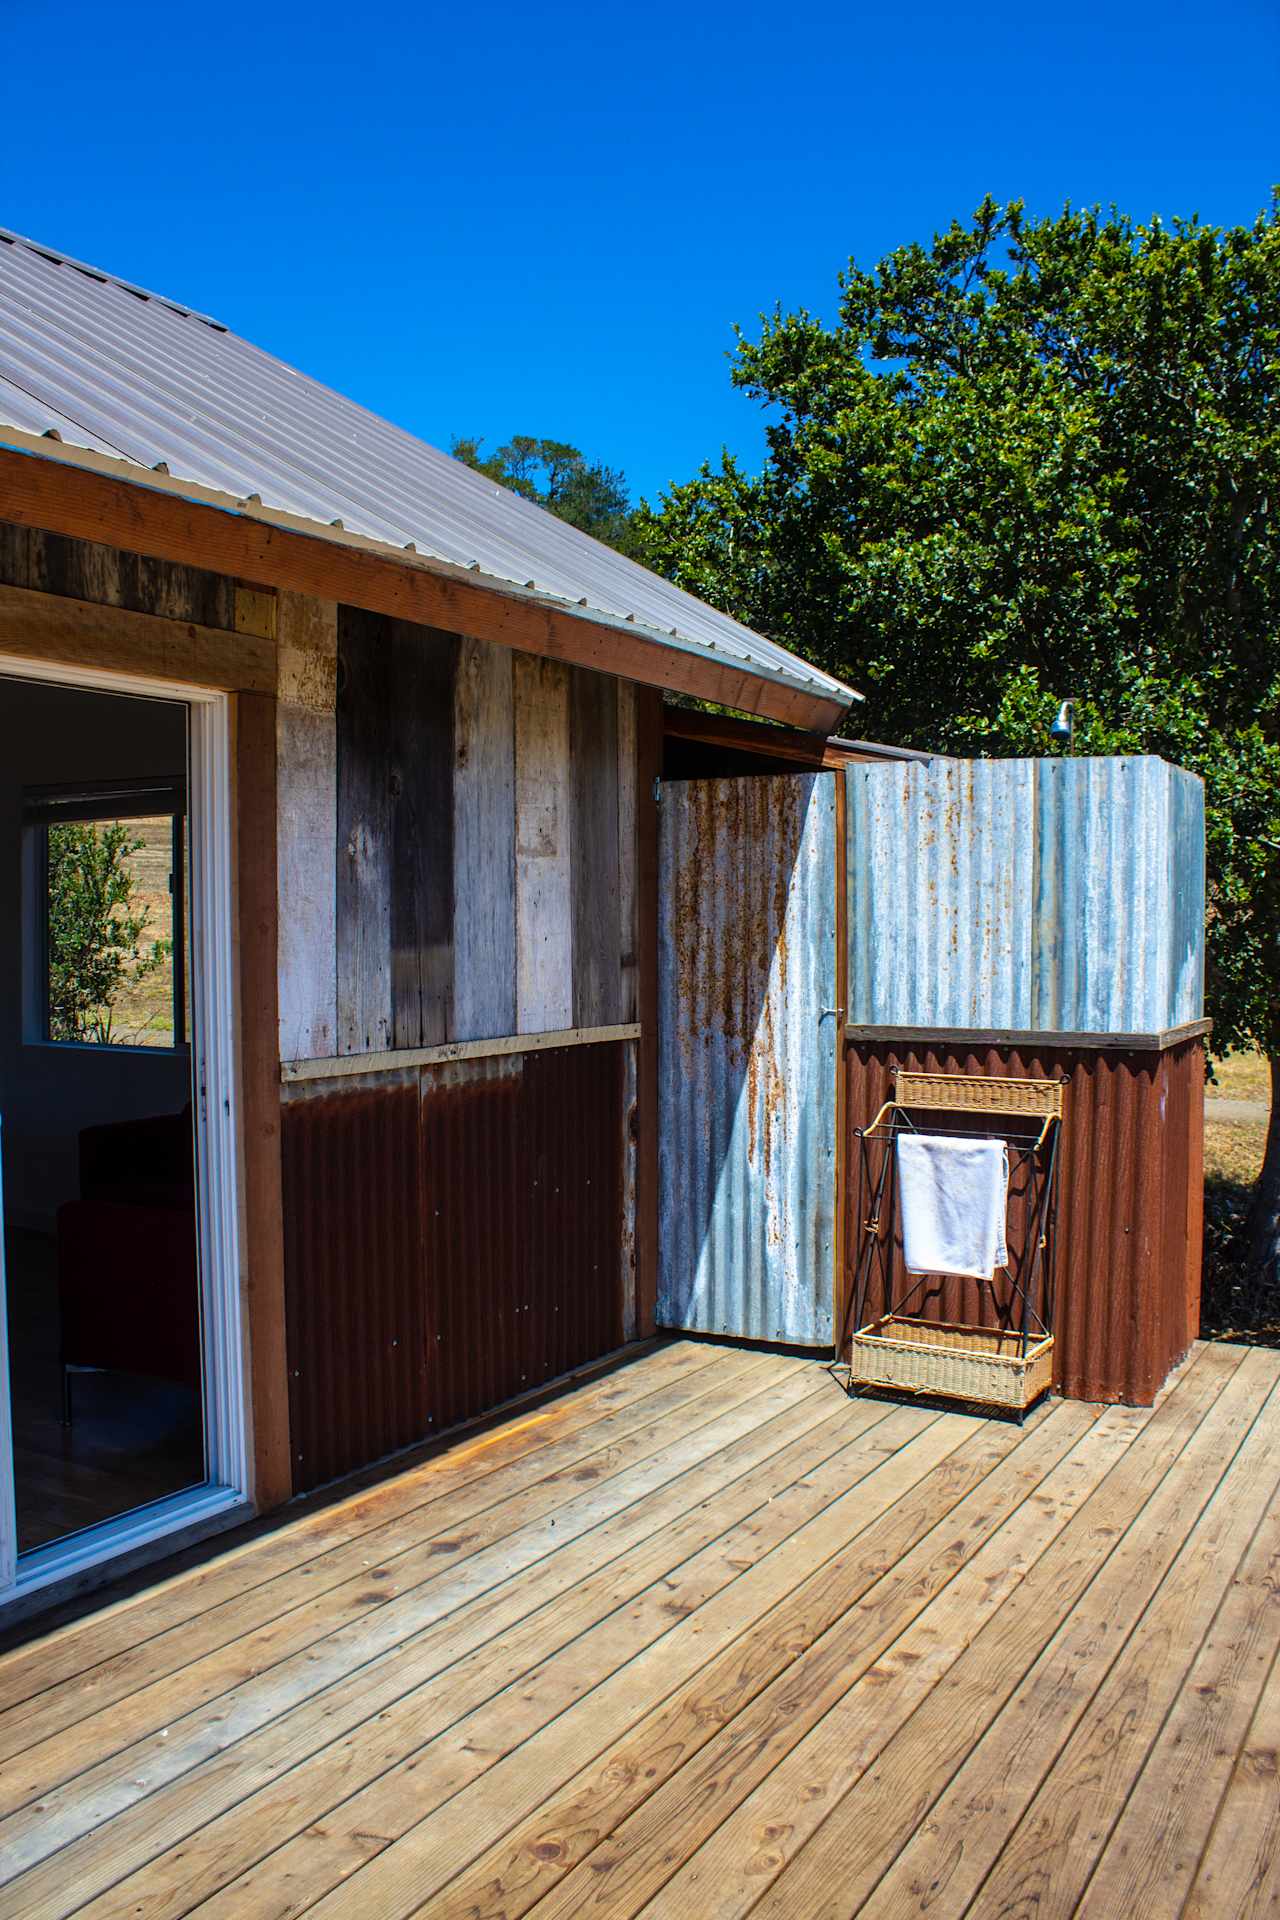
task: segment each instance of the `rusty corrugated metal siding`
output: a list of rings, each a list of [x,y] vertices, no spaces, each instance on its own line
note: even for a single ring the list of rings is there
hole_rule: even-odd
[[[286,1326],[293,1490],[301,1491],[416,1440],[430,1430],[432,1392],[427,1292],[422,1283],[420,1213],[419,1088],[412,1072],[324,1097],[287,1100],[282,1113],[282,1191],[285,1232]]]
[[[287,1091],[282,1128],[287,1328],[294,1487],[299,1492],[450,1427],[620,1345],[624,1334],[625,1044],[605,1044],[360,1077],[356,1083],[304,1083]]]
[[[1154,1035],[1196,1021],[1202,1014],[1204,903],[1203,789],[1200,780],[1151,756],[858,765],[847,767],[850,926],[848,1020],[856,1027]]]
[[[832,1340],[838,1020],[836,1009],[836,776],[829,772],[663,784],[660,827],[659,1033],[660,1274],[657,1318],[661,1326],[823,1346]]]
[[[622,1344],[624,1046],[574,1048],[424,1070],[421,1102],[425,1267],[434,1314],[437,1426],[458,1422]]]
[[[1060,1183],[1055,1321],[1055,1385],[1071,1398],[1150,1404],[1169,1371],[1186,1352],[1198,1325],[1201,1247],[1196,1180],[1200,1163],[1203,1119],[1203,1047],[1197,1038],[1158,1052],[939,1044],[924,1037],[912,1043],[851,1043],[846,1050],[849,1205],[846,1211],[845,1290],[848,1298],[864,1217],[858,1185],[859,1149],[852,1130],[867,1125],[890,1092],[893,1065],[929,1072],[1067,1078]],[[926,1317],[966,1321],[979,1312],[977,1284],[950,1278],[930,1283]],[[1011,1254],[1019,1244],[1021,1217],[1016,1198],[1010,1208]],[[993,1322],[989,1294],[980,1323]],[[873,1297],[868,1311],[879,1312],[883,1303]]]

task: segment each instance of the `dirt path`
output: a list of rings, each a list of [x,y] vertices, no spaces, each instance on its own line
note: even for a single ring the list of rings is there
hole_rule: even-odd
[[[1205,1116],[1207,1121],[1266,1124],[1269,1118],[1270,1104],[1266,1099],[1242,1099],[1210,1095],[1205,1100]]]

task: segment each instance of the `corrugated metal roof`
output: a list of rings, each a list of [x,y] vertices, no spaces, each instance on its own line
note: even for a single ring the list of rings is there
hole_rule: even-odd
[[[46,435],[241,499],[260,495],[263,509],[310,519],[322,533],[338,521],[346,531],[514,586],[531,587],[548,599],[630,622],[665,647],[707,653],[760,679],[842,705],[860,697],[853,690],[547,512],[253,346],[215,321],[0,228],[0,419],[27,434]]]

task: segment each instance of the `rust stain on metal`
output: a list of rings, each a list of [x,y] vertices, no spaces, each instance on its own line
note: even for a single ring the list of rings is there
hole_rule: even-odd
[[[283,1108],[287,1328],[295,1491],[308,1488],[446,1429],[618,1346],[623,1329],[624,1043],[453,1063],[309,1097],[300,1086]]]
[[[834,1003],[835,790],[828,775],[791,774],[670,783],[664,788],[661,836],[664,896],[659,946],[662,1037],[662,1309],[669,1324],[820,1341],[830,1323],[831,1196],[818,1197],[834,1156],[835,1025],[822,1026]]]
[[[1072,1398],[1148,1405],[1196,1335],[1199,1314],[1204,1050],[1198,1038],[1158,1052],[936,1044],[923,1037],[915,1043],[851,1043],[846,1049],[848,1178],[857,1181],[858,1145],[852,1130],[868,1123],[889,1093],[893,1065],[928,1072],[1067,1078],[1066,1109],[1062,1138],[1055,1317],[1055,1386]],[[964,1279],[934,1280],[924,1310],[927,1318],[995,1325],[998,1319],[990,1291]],[[846,1211],[845,1285],[850,1286],[863,1221],[856,1188]],[[1011,1190],[1009,1221],[1011,1254],[1021,1246],[1027,1219],[1021,1194]],[[903,1280],[900,1242],[896,1249],[896,1283]]]

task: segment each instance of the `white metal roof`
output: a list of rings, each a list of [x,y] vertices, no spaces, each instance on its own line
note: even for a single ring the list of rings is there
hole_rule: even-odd
[[[811,698],[843,705],[861,697],[840,682],[523,498],[258,349],[215,321],[0,228],[0,421],[29,435],[45,435],[240,499],[260,495],[262,510],[302,517],[325,533],[336,523],[355,534],[534,593],[543,599],[630,623],[666,647],[695,652]]]

